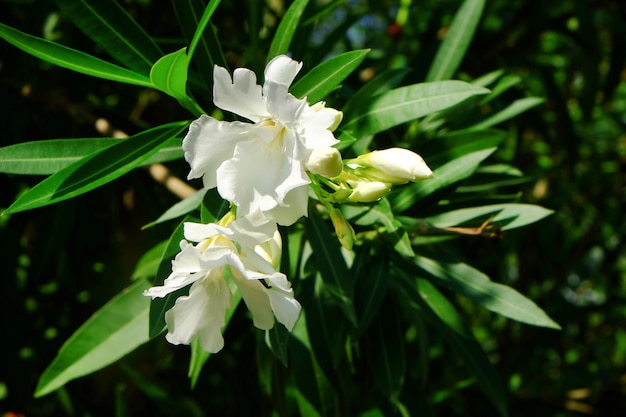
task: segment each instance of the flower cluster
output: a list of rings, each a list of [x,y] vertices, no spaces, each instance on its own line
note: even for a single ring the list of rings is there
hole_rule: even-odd
[[[282,54],[270,61],[265,69],[263,86],[258,85],[255,73],[245,68],[236,69],[231,76],[224,67],[214,66],[214,105],[248,120],[227,122],[204,115],[192,123],[183,142],[184,155],[191,168],[188,179],[201,178],[206,188],[216,188],[221,197],[230,202],[233,209],[216,224],[185,223],[181,251],[172,262],[172,272],[161,285],[150,288],[144,294],[153,298],[165,296],[177,290],[190,286],[188,295],[179,297],[164,317],[168,328],[167,340],[174,344],[188,344],[197,339],[204,350],[215,353],[222,349],[224,340],[221,334],[234,289],[240,292],[257,328],[267,330],[273,327],[276,319],[291,332],[301,308],[285,275],[279,272],[281,241],[276,225],[291,225],[307,213],[310,186],[328,210],[339,239],[347,247],[351,247],[353,230],[335,205],[348,202],[364,203],[376,201],[386,194],[393,185],[429,178],[432,173],[420,156],[408,150],[396,148],[373,152],[345,161],[334,146],[338,142],[333,133],[342,120],[342,113],[320,102],[310,105],[305,98],[298,99],[287,91],[302,67],[300,63]]]

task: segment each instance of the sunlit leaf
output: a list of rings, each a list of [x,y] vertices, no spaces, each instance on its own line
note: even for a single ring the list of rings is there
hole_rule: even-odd
[[[47,40],[26,34],[0,23],[0,37],[10,43],[22,50],[38,58],[56,65],[84,74],[113,81],[152,88],[152,84],[148,77],[84,53]]]
[[[0,148],[0,172],[7,173],[29,175],[51,175],[92,153],[100,151],[108,147],[119,143],[126,139],[108,138],[82,138],[80,139],[56,139],[25,142]],[[142,166],[174,160],[182,158],[183,154],[179,138],[174,137],[168,141],[158,152],[142,162]]]
[[[532,301],[509,286],[493,282],[486,275],[464,263],[453,263],[438,261],[419,256],[412,259],[416,266],[435,279],[439,280],[454,291],[470,299],[488,309],[511,319],[532,325],[551,328],[560,329],[560,326],[547,316],[548,315]]]
[[[88,36],[114,58],[127,67],[147,76],[152,66],[163,54],[156,44],[127,12],[115,0],[56,0],[65,17],[77,26]]]
[[[340,126],[344,130],[351,131],[354,136],[373,134],[380,132],[395,126],[456,105],[473,96],[486,94],[490,91],[461,81],[440,81],[436,82],[416,84],[395,89],[378,95],[355,105],[351,113],[355,115]]]
[[[323,99],[332,91],[349,75],[354,71],[363,60],[370,50],[355,50],[338,55],[320,64],[312,69],[291,87],[290,92],[297,97],[306,97],[309,103],[315,103]]]
[[[39,381],[34,397],[41,397],[61,387],[67,382],[98,370],[114,362],[149,340],[147,329],[148,319],[149,299],[142,295],[143,291],[149,287],[149,282],[142,280],[138,280],[115,297],[93,315],[66,341],[53,361],[44,372]]]
[[[5,213],[15,213],[51,204],[71,198],[92,190],[109,182],[137,167],[144,161],[154,154],[172,138],[178,134],[187,126],[188,122],[175,122],[147,130],[107,148],[100,152],[93,153],[58,172],[40,183],[24,194],[7,209]]]
[[[148,228],[160,223],[180,217],[184,216],[194,210],[198,209],[208,189],[202,189],[190,196],[176,203],[162,214],[158,219],[143,226],[142,229]]]
[[[508,230],[534,223],[552,214],[554,212],[539,206],[527,204],[496,204],[477,207],[473,207],[455,210],[438,214],[424,219],[425,221],[434,226],[439,228],[464,225],[465,222],[478,219],[482,222],[489,216],[494,216],[490,219],[490,223],[499,227],[503,230]]]
[[[152,67],[150,71],[150,78],[152,82],[158,89],[179,100],[186,99],[186,92],[187,72],[189,64],[189,59],[186,52],[186,47],[174,52],[166,55],[160,58]]]
[[[270,46],[267,56],[269,60],[281,54],[285,54],[289,51],[290,45],[303,13],[309,1],[310,0],[295,0],[291,5],[282,18]]]
[[[541,104],[545,101],[543,98],[531,97],[520,99],[515,101],[499,112],[473,125],[468,129],[475,130],[482,130],[496,125],[512,118],[528,110]]]
[[[348,319],[356,326],[357,322],[353,304],[352,305],[353,283],[348,273],[348,269],[341,253],[341,250],[337,239],[331,235],[326,224],[314,210],[309,210],[309,215],[307,223],[307,236],[311,243],[314,254],[314,261],[318,268],[325,285],[325,289],[329,291],[336,299]]]
[[[149,249],[143,254],[139,260],[131,277],[134,280],[140,279],[149,280],[153,280],[157,273],[162,254],[168,241],[164,241]]]
[[[436,81],[449,79],[453,76],[460,64],[471,42],[485,5],[485,0],[466,0],[457,12],[438,51],[426,77],[426,81]]]

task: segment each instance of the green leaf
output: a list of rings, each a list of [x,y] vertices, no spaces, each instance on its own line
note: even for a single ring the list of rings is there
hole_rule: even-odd
[[[552,214],[554,212],[539,206],[527,204],[494,204],[478,207],[474,207],[455,210],[439,214],[425,218],[424,221],[436,227],[442,228],[446,227],[459,226],[471,220],[481,219],[480,222],[486,220],[488,216],[493,215],[493,217],[490,221],[491,224],[496,224],[503,230],[508,230],[534,223]]]
[[[503,122],[512,118],[528,110],[541,104],[545,101],[543,98],[531,97],[520,99],[515,101],[501,111],[473,125],[468,129],[475,130],[480,130],[488,128]]]
[[[354,106],[352,113],[356,115],[342,125],[342,130],[351,131],[354,136],[359,136],[377,133],[398,125],[418,118],[456,105],[473,96],[487,94],[489,90],[460,81],[441,81],[430,83],[423,83],[402,87],[377,95]]]
[[[156,44],[127,12],[115,0],[56,0],[66,18],[73,23],[102,48],[121,63],[139,73],[148,75],[152,66],[163,54]]]
[[[48,205],[74,197],[94,189],[115,179],[137,167],[166,144],[169,139],[178,134],[187,126],[188,122],[176,122],[150,129],[109,147],[100,152],[91,154],[58,172],[40,183],[24,194],[7,209],[4,213],[14,213]]]
[[[498,411],[503,417],[508,415],[504,389],[499,377],[473,333],[464,322],[462,317],[448,300],[426,279],[411,279],[405,272],[394,268],[395,277],[394,284],[421,310],[425,311],[434,323],[436,328],[447,341],[453,350],[465,363],[474,375],[482,389]]]
[[[429,165],[437,167],[447,162],[468,154],[490,148],[494,148],[501,144],[503,140],[507,137],[507,133],[499,130],[489,129],[490,130],[472,131],[467,130],[451,132],[443,136],[425,142],[416,149]]]
[[[190,59],[194,56],[196,50],[199,44],[202,44],[205,52],[209,54],[211,61],[215,62],[214,56],[215,54],[210,51],[218,52],[217,57],[225,64],[225,60],[218,42],[214,35],[208,39],[204,36],[207,25],[209,27],[210,33],[213,33],[210,24],[210,20],[219,4],[221,0],[211,0],[205,9],[200,20],[197,25],[189,46],[188,54]]]
[[[410,71],[408,68],[392,68],[381,73],[369,81],[354,94],[350,97],[346,103],[342,108],[346,121],[347,120],[353,117],[352,108],[357,106],[358,104],[375,96],[397,87]]]
[[[356,288],[355,305],[357,309],[359,320],[359,333],[363,334],[367,329],[379,311],[380,306],[386,294],[389,283],[388,274],[389,264],[387,252],[383,250],[378,250],[374,258],[370,252],[370,248],[366,246],[355,254],[355,261],[350,271],[350,275],[353,276],[356,283]]]
[[[160,58],[152,67],[150,71],[150,79],[156,88],[181,101],[187,98],[186,90],[187,74],[189,63],[189,59],[186,52],[186,47],[174,52],[166,55]]]
[[[53,361],[44,372],[39,381],[34,395],[39,398],[61,387],[69,381],[96,371],[114,362],[149,340],[147,331],[149,299],[142,296],[143,291],[149,287],[149,283],[140,279],[116,296],[87,320],[64,344]]]
[[[396,403],[402,388],[406,371],[405,342],[398,320],[396,308],[394,304],[387,304],[381,310],[373,322],[371,331],[369,333],[369,339],[371,347],[371,368],[375,384],[382,392],[391,403]]]
[[[161,215],[158,219],[143,226],[142,229],[146,229],[160,223],[183,216],[198,208],[201,204],[205,195],[208,190],[203,188],[192,195],[180,201],[172,206]]]
[[[406,210],[419,201],[436,192],[452,185],[471,176],[476,170],[482,161],[492,154],[497,148],[489,148],[484,150],[473,152],[459,157],[434,170],[432,178],[415,183],[405,187],[401,192],[390,197],[393,212],[398,213]]]
[[[84,53],[47,40],[26,34],[0,23],[0,37],[10,43],[22,50],[38,58],[58,66],[84,74],[113,81],[147,87],[153,87],[148,77]]]
[[[282,364],[286,367],[288,366],[288,344],[290,333],[282,324],[276,322],[273,327],[265,332],[265,340],[267,345],[275,356],[279,359]]]
[[[153,280],[157,273],[162,254],[164,249],[167,244],[167,241],[163,241],[145,252],[139,260],[131,277],[132,280],[142,279],[149,280]]]
[[[494,312],[514,320],[536,326],[560,329],[559,325],[549,318],[546,313],[533,302],[512,288],[502,284],[492,282],[486,275],[464,263],[451,263],[434,260],[418,256],[412,260],[420,269],[435,279],[440,281],[454,291],[470,299],[480,305]]]
[[[470,44],[484,8],[485,0],[466,0],[458,11],[438,51],[426,77],[426,81],[437,81],[451,78],[454,74],[459,66]]]
[[[353,325],[357,325],[356,315],[352,302],[353,290],[353,282],[350,276],[337,239],[331,235],[326,224],[314,209],[310,209],[308,218],[306,224],[307,235],[314,253],[314,261],[317,266],[325,285],[325,287],[336,299],[344,313]]]
[[[289,50],[290,45],[303,13],[309,1],[310,0],[295,0],[291,5],[282,18],[273,39],[268,52],[268,61],[281,54],[286,54]]]
[[[364,59],[370,49],[347,52],[334,57],[320,64],[312,69],[291,87],[290,92],[295,96],[301,98],[306,97],[309,103],[316,103],[324,98],[332,91],[349,75],[353,72]]]
[[[108,147],[119,143],[126,139],[110,138],[82,138],[80,139],[56,139],[25,142],[0,148],[0,172],[6,173],[28,175],[48,175],[53,174],[92,153],[100,151]],[[174,160],[182,158],[183,154],[179,138],[174,137],[170,140],[155,154],[143,162],[142,166]]]

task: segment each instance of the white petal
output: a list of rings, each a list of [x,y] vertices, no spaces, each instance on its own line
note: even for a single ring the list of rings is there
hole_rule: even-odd
[[[274,234],[277,230],[276,224],[267,217],[261,211],[255,211],[246,216],[239,218],[229,225],[229,229],[233,232],[231,239],[239,243],[244,247],[251,247],[267,241],[273,238]]]
[[[289,191],[285,197],[283,206],[277,206],[268,213],[271,218],[280,225],[287,226],[291,225],[303,216],[307,216],[308,210],[308,182],[307,184],[300,186]]]
[[[269,280],[270,288],[264,288],[270,300],[270,304],[276,318],[290,331],[292,330],[301,310],[301,305],[294,297],[293,291],[289,282],[283,274],[276,274]]]
[[[260,329],[267,330],[272,328],[274,324],[274,316],[270,304],[269,298],[262,283],[256,279],[247,279],[240,274],[240,271],[232,270],[235,282],[241,293],[244,301],[253,318],[254,326]]]
[[[218,170],[218,191],[223,198],[234,203],[238,208],[238,216],[244,216],[257,210],[264,212],[270,212],[277,206],[285,206],[292,203],[285,200],[291,190],[310,183],[299,161],[292,160],[289,156],[289,149],[276,146],[270,146],[258,141],[247,141],[239,143],[236,147],[234,157],[222,164]],[[276,220],[275,216],[268,214],[268,216]]]
[[[185,238],[191,241],[196,242],[200,242],[208,238],[213,237],[219,235],[230,235],[233,233],[226,227],[220,226],[214,223],[204,224],[197,223],[191,222],[184,222],[184,234]]]
[[[265,77],[265,83],[272,81],[289,87],[302,67],[302,63],[294,60],[285,55],[279,55],[272,59],[266,66],[264,75]]]
[[[225,324],[225,311],[231,304],[231,293],[220,272],[216,272],[205,279],[197,282],[191,287],[189,295],[178,298],[173,308],[166,312],[165,319],[168,329],[167,340],[173,344],[189,344],[197,336],[203,349],[214,354],[223,348],[224,342],[221,332],[222,328]]]
[[[214,100],[214,104],[221,109],[229,111],[255,122],[260,120],[269,116],[262,93],[262,87],[256,84],[257,80],[254,72],[245,68],[238,68],[233,73],[233,80],[225,68],[216,65],[214,68],[214,85],[213,90]]]
[[[266,81],[264,88],[264,92],[267,102],[267,109],[274,119],[279,121],[284,125],[292,128],[300,117],[301,111],[308,106],[306,100],[300,100],[288,93],[288,87],[285,85],[276,83],[272,81]]]
[[[191,168],[188,179],[198,178],[202,177],[204,186],[209,189],[216,187],[216,170],[224,161],[232,157],[236,143],[247,138],[247,133],[253,125],[247,123],[218,121],[211,117],[203,115],[192,123],[182,145],[185,157]]]

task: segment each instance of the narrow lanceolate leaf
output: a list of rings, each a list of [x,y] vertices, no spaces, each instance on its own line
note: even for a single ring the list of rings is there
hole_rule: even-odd
[[[528,110],[541,104],[545,101],[544,98],[532,97],[520,99],[515,101],[499,112],[471,126],[469,129],[474,130],[482,130],[496,125],[512,118]]]
[[[401,391],[404,381],[406,369],[405,342],[398,320],[398,316],[395,305],[391,304],[386,304],[372,324],[372,328],[368,332],[370,336],[369,341],[371,348],[371,367],[374,378],[375,384],[385,397],[393,403],[398,397]]]
[[[467,178],[474,173],[482,161],[494,152],[496,148],[490,148],[470,153],[453,160],[438,168],[433,171],[433,177],[407,186],[399,193],[393,196],[390,200],[393,208],[393,212],[398,213],[408,209],[416,203],[437,191],[443,189]]]
[[[458,11],[448,31],[446,36],[439,49],[426,77],[426,81],[436,81],[450,79],[454,74],[458,68],[470,44],[484,8],[485,0],[466,0]]]
[[[454,291],[468,298],[494,312],[514,320],[536,326],[560,329],[559,325],[549,318],[547,314],[532,301],[510,287],[491,281],[486,275],[464,263],[452,263],[437,261],[419,256],[412,259],[416,266],[433,278],[440,281]]]
[[[435,215],[424,219],[429,224],[439,228],[460,226],[471,220],[480,219],[479,223],[491,216],[490,223],[497,226],[502,230],[508,230],[534,223],[552,214],[554,212],[539,206],[527,204],[494,204],[490,205],[455,210]]]
[[[353,287],[353,283],[349,275],[347,266],[341,252],[340,246],[336,238],[330,234],[326,224],[314,210],[308,210],[310,211],[307,223],[307,234],[314,252],[314,260],[320,272],[326,288],[336,299],[339,305],[352,324],[356,326],[357,324],[356,314],[352,303]]]
[[[176,122],[157,127],[143,132],[99,152],[91,154],[58,172],[40,183],[24,194],[7,209],[5,213],[14,213],[48,205],[74,197],[94,189],[115,179],[137,167],[166,144],[169,139],[176,136],[187,126],[188,122]]]
[[[434,322],[437,329],[453,350],[465,363],[476,378],[477,382],[498,411],[502,417],[508,415],[504,390],[500,379],[481,346],[461,316],[450,302],[427,280],[419,278],[415,279],[410,277],[403,271],[394,269],[394,284],[402,293]]]
[[[291,5],[281,20],[271,44],[268,53],[268,60],[270,60],[276,56],[287,53],[301,17],[309,1],[310,0],[295,0]]]
[[[65,16],[103,49],[122,64],[144,75],[148,75],[152,66],[163,54],[156,44],[127,12],[114,0],[57,0],[57,3]]]
[[[82,138],[78,139],[56,139],[25,142],[0,148],[0,172],[5,173],[28,175],[51,175],[92,153],[100,151],[110,146],[120,143],[125,139],[109,138]],[[180,159],[184,157],[179,138],[172,138],[155,154],[141,164],[147,165]]]
[[[144,229],[151,227],[157,224],[183,216],[199,208],[208,189],[202,189],[190,196],[176,203],[163,213],[159,218],[154,221],[149,223],[141,228]]]
[[[76,50],[44,39],[26,34],[10,27],[0,23],[0,37],[20,49],[38,58],[58,66],[84,74],[113,81],[147,87],[153,87],[148,77]]]
[[[363,60],[370,50],[357,50],[344,53],[334,57],[320,64],[312,69],[292,86],[290,91],[294,96],[302,98],[306,96],[309,103],[315,103],[323,99],[332,91],[349,75],[354,71]]]
[[[359,136],[377,133],[398,125],[418,118],[456,105],[473,96],[487,94],[489,90],[460,81],[441,81],[429,83],[422,83],[398,88],[373,97],[369,100],[365,100],[353,107],[352,112],[355,116],[341,125],[343,130],[351,131],[354,136]]]
[[[467,154],[485,149],[497,147],[507,136],[507,132],[492,129],[477,131],[461,131],[451,132],[441,137],[429,141],[422,144],[415,150],[420,153],[430,166],[439,166]]]
[[[187,96],[186,92],[187,74],[189,63],[189,59],[186,52],[186,47],[174,52],[166,55],[160,58],[152,67],[150,71],[150,79],[156,88],[179,100],[184,100]]]
[[[97,312],[86,322],[66,341],[53,361],[40,378],[35,393],[35,397],[41,397],[61,387],[67,382],[98,370],[114,362],[133,350],[138,346],[149,340],[147,331],[148,319],[149,299],[142,296],[143,291],[150,286],[145,280],[139,280],[115,297]]]
[[[212,28],[210,26],[210,20],[221,0],[211,0],[205,9],[198,23],[192,39],[189,45],[188,55],[190,60],[193,57],[197,48],[201,44],[205,49],[205,53],[209,52],[212,61],[215,62],[215,58],[222,58],[219,60],[223,60],[219,43],[216,44],[212,43],[207,43],[207,39],[203,36],[208,25],[210,30],[212,33]],[[215,57],[212,57],[211,50],[215,51],[215,47],[219,51],[219,55]]]

